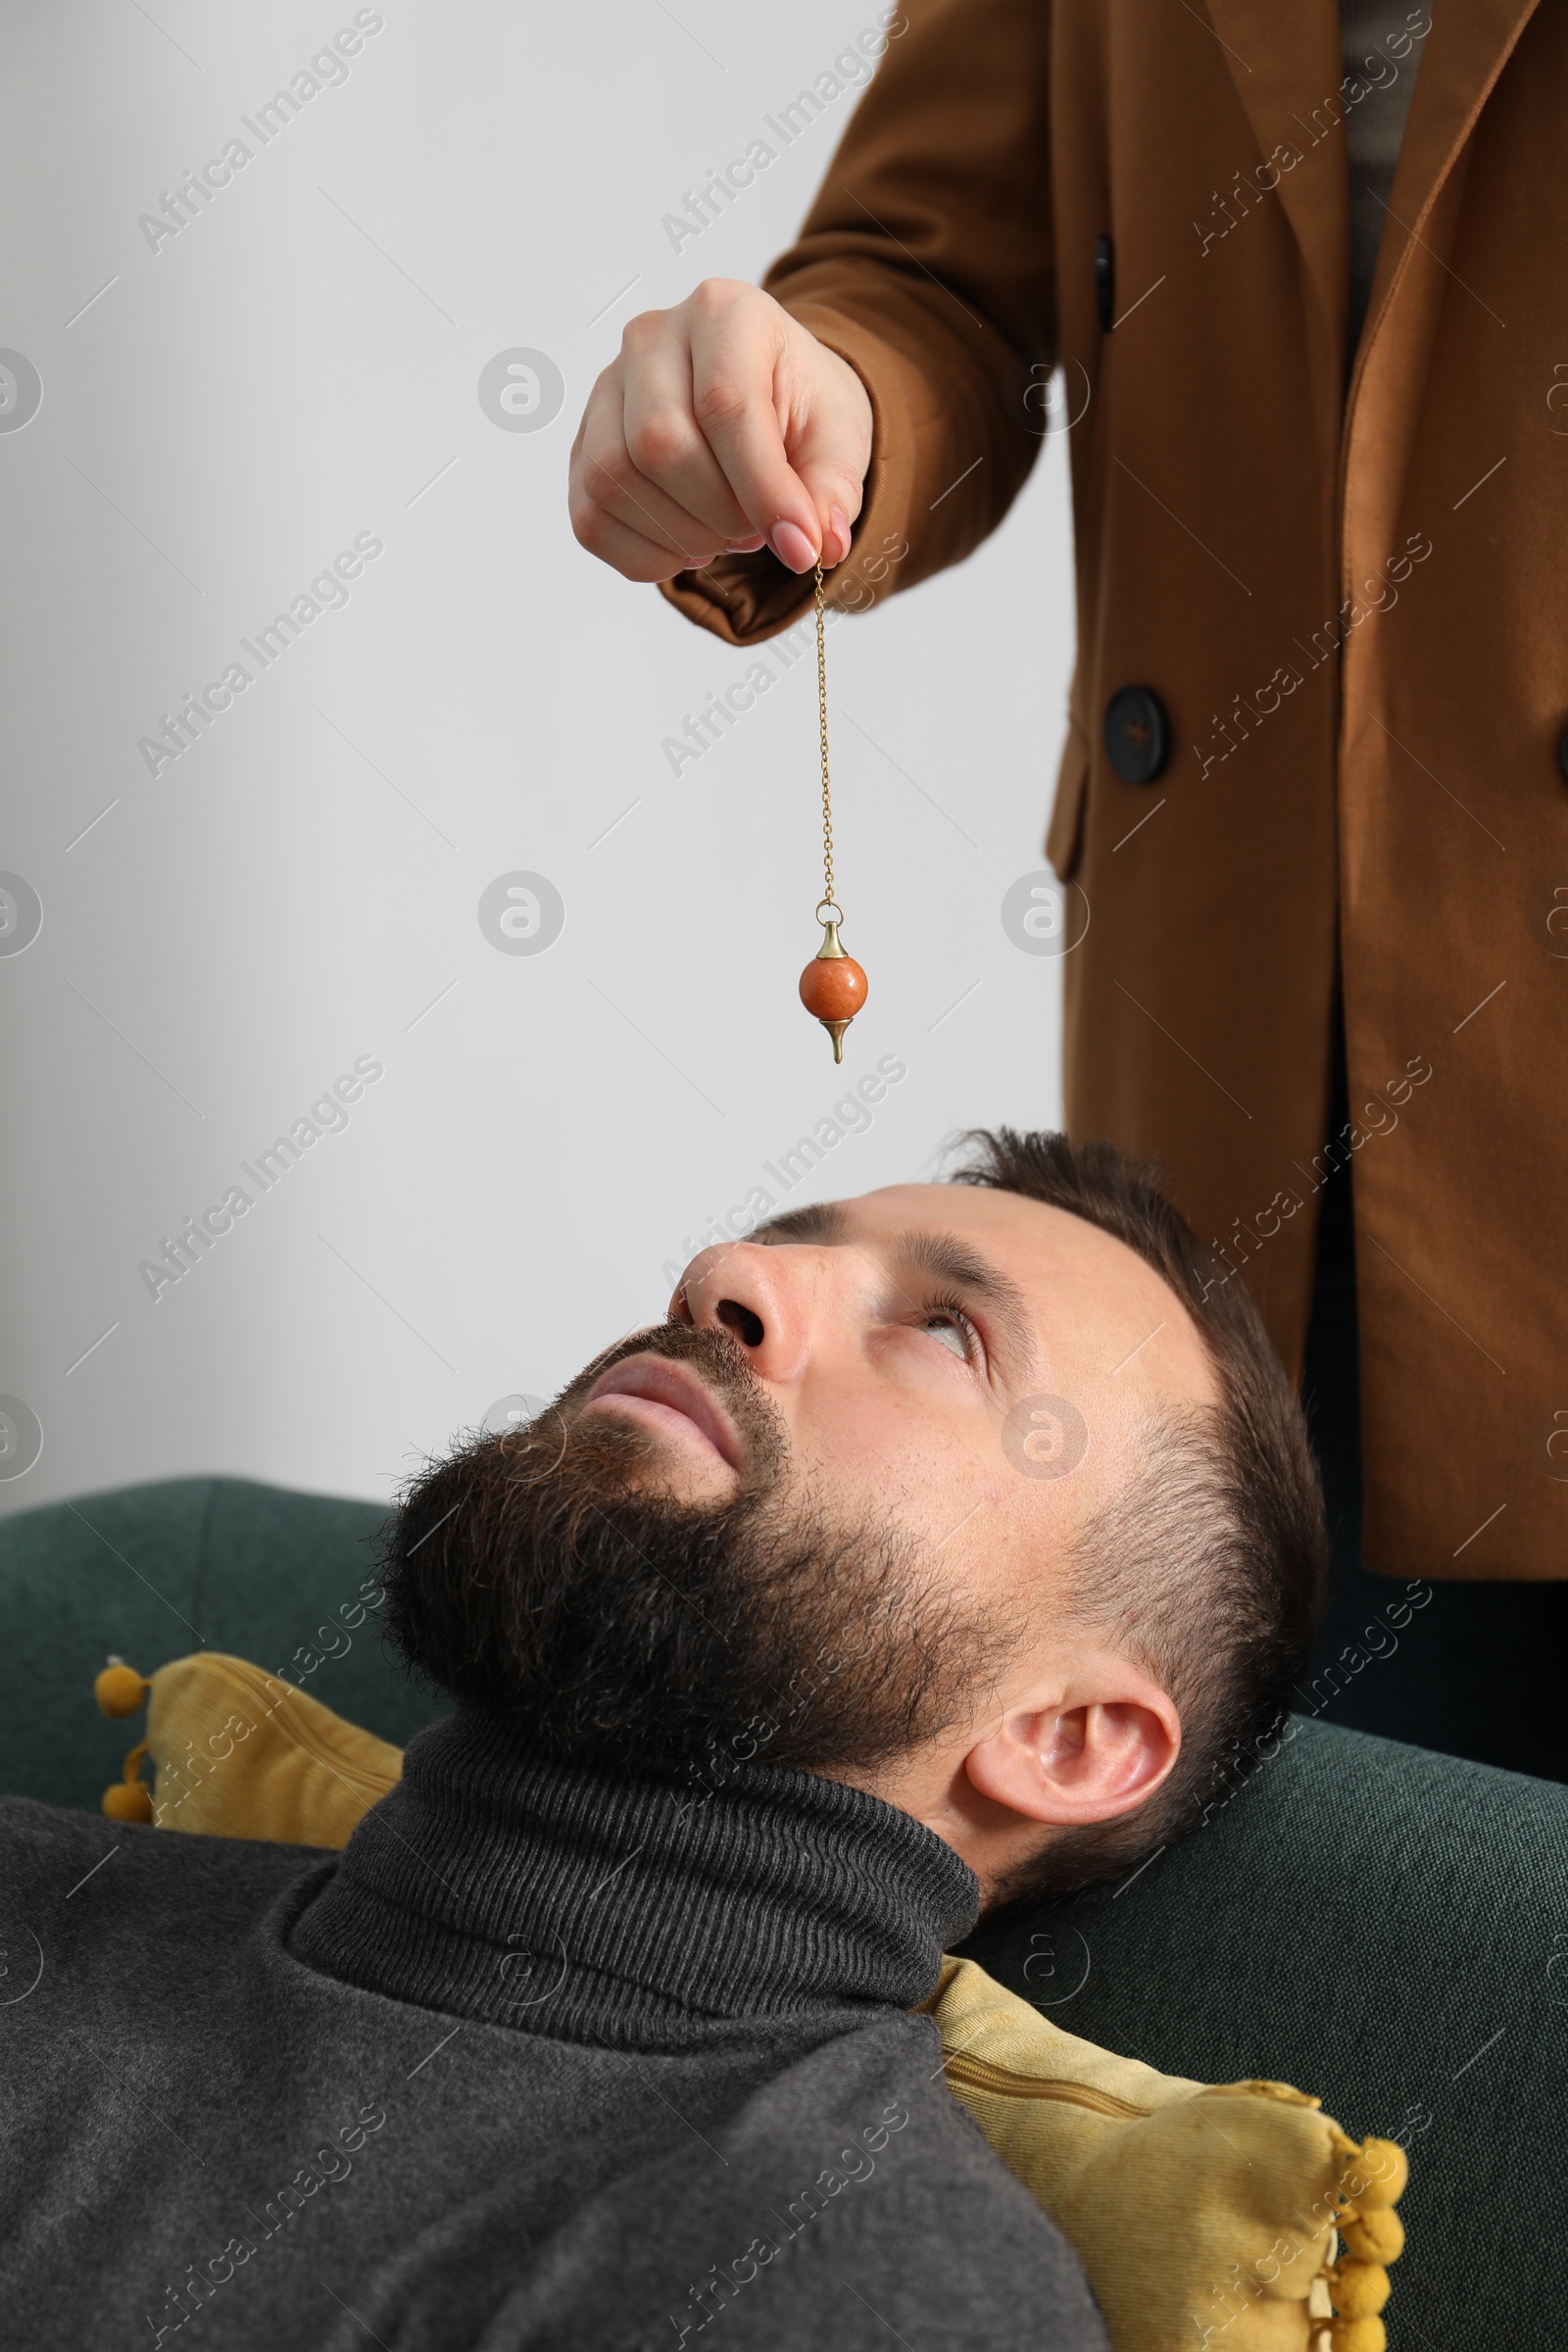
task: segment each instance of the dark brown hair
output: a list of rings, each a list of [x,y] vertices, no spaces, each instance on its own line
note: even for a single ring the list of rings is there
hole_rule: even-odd
[[[1217,1373],[1222,1402],[1214,1413],[1159,1415],[1152,1424],[1142,1462],[1126,1485],[1089,1519],[1075,1546],[1072,1621],[1109,1633],[1175,1702],[1184,1728],[1180,1755],[1166,1782],[1143,1807],[1113,1822],[1066,1831],[1002,1891],[1005,1904],[1070,1889],[1138,1866],[1227,1799],[1279,1735],[1310,1647],[1327,1573],[1328,1543],[1320,1483],[1300,1405],[1250,1296],[1239,1280],[1224,1280],[1163,1189],[1157,1162],[1135,1159],[1107,1141],[1074,1145],[1062,1134],[1004,1129],[972,1131],[958,1141],[967,1155],[951,1181],[1012,1193],[1077,1215],[1123,1243],[1161,1277],[1190,1313]]]

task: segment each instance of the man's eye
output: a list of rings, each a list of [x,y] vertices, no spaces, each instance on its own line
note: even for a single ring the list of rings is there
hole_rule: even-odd
[[[969,1325],[960,1322],[947,1311],[929,1315],[919,1327],[964,1361],[969,1361]]]

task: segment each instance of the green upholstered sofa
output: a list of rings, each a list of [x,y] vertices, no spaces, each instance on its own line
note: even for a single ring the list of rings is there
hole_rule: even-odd
[[[1409,2237],[1387,2317],[1395,2352],[1560,2352],[1568,2342],[1568,1789],[1301,1720],[1293,1739],[1199,1830],[1124,1885],[978,1934],[968,1948],[1000,1978],[1070,2031],[1178,2074],[1218,2081],[1266,2075],[1316,2091],[1348,2131],[1401,2138],[1413,2172],[1401,2209]],[[442,1711],[387,1659],[371,1616],[349,1633],[382,1515],[378,1506],[210,1478],[79,1497],[0,1522],[0,1789],[91,1809],[120,1769],[127,1729],[97,1714],[90,1684],[110,1651],[145,1671],[205,1643],[289,1675],[337,1711],[399,1742]]]

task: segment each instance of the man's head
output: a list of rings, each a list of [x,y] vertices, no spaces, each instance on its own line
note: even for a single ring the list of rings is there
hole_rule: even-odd
[[[687,1270],[665,1323],[607,1349],[526,1431],[475,1441],[415,1484],[393,1532],[387,1564],[390,1626],[411,1662],[453,1691],[508,1705],[554,1753],[713,1772],[753,1756],[856,1782],[923,1820],[971,1862],[993,1901],[1078,1883],[1135,1863],[1194,1821],[1217,1784],[1255,1755],[1285,1709],[1316,1618],[1326,1551],[1319,1489],[1295,1396],[1241,1286],[1211,1284],[1196,1240],[1146,1171],[1111,1149],[1004,1131],[977,1135],[953,1184],[902,1186],[775,1218],[748,1241],[702,1251]]]

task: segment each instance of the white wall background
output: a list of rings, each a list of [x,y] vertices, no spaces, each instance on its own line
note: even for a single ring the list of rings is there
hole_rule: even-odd
[[[1071,650],[1064,446],[1054,440],[1004,530],[966,566],[830,633],[839,872],[848,942],[873,980],[841,1071],[794,995],[819,889],[813,677],[804,662],[677,782],[660,744],[746,662],[578,550],[564,514],[565,458],[584,397],[632,311],[676,302],[702,274],[756,277],[794,232],[854,101],[842,101],[677,257],[660,220],[876,17],[872,0],[676,0],[560,11],[476,0],[385,0],[382,29],[265,150],[240,124],[355,16],[341,0],[12,2],[0,17],[0,171],[6,228],[0,341],[37,368],[42,406],[0,442],[5,549],[0,864],[37,892],[43,927],[23,953],[0,956],[1,1388],[38,1417],[43,1451],[24,1476],[0,1479],[0,1510],[123,1482],[211,1470],[372,1496],[508,1392],[550,1393],[602,1344],[665,1307],[661,1271],[885,1054],[908,1071],[792,1200],[926,1173],[955,1127],[1057,1118],[1060,964],[1016,952],[998,919],[1004,891],[1040,858]],[[385,551],[181,759],[149,776],[137,740],[242,654],[239,647],[364,531]],[[543,956],[498,954],[476,919],[484,887],[519,867],[549,875],[565,901],[565,930]],[[543,431],[498,430],[476,397],[485,362],[516,345],[546,351],[565,377],[565,406]],[[265,1198],[239,1171],[363,1055],[385,1074]],[[150,1298],[138,1262],[238,1182],[256,1203],[179,1284]],[[199,218],[152,252],[137,218],[237,134],[254,156]]]

